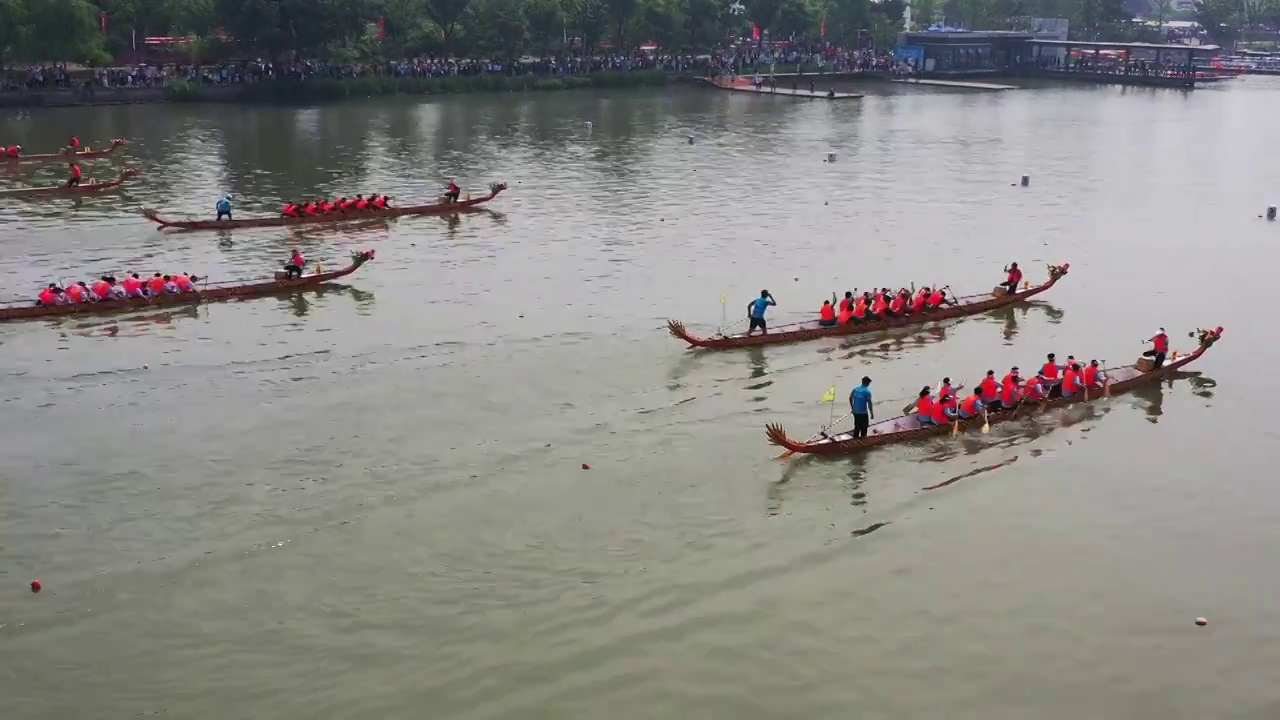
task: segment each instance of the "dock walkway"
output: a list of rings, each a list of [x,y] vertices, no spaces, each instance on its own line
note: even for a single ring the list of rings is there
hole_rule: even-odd
[[[967,89],[997,91],[1020,89],[1016,86],[980,82],[926,78],[899,78],[890,81],[896,83]]]
[[[858,99],[864,97],[862,94],[842,92],[837,92],[830,94],[826,91],[820,90],[811,93],[806,89],[793,89],[779,87],[771,90],[767,85],[759,89],[750,84],[750,81],[739,77],[737,82],[731,84],[706,80],[709,85],[724,90],[735,92],[809,99],[840,100]]]

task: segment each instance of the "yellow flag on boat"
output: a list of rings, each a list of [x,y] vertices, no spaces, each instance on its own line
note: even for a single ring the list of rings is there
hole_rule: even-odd
[[[824,403],[831,402],[835,402],[836,392],[836,388],[833,386],[825,393],[820,402]]]

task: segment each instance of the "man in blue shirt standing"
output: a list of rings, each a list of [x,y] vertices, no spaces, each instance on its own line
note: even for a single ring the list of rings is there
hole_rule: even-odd
[[[215,208],[217,214],[216,221],[221,221],[224,215],[225,215],[227,219],[232,219],[232,208],[231,204],[232,196],[228,194],[221,199],[217,201]]]
[[[866,438],[870,420],[875,418],[872,402],[872,394],[870,390],[871,379],[865,375],[861,380],[861,384],[855,387],[850,396],[850,402],[854,423],[853,438]]]
[[[750,336],[755,329],[759,328],[763,334],[767,334],[767,329],[764,317],[766,309],[771,306],[776,306],[776,303],[767,289],[761,291],[761,296],[748,303],[748,317],[750,321],[750,326],[747,332],[747,336]]]

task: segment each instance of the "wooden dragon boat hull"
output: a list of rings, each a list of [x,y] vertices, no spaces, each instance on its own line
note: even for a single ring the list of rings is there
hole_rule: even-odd
[[[245,284],[221,283],[209,284],[195,292],[144,298],[135,298],[50,306],[21,303],[0,304],[0,321],[13,321],[72,315],[93,314],[151,309],[194,304],[216,300],[265,296],[313,288],[349,275],[375,257],[375,251],[352,252],[352,261],[348,266],[334,271],[308,274],[296,279],[266,279]]]
[[[99,182],[91,182],[69,187],[62,185],[6,190],[0,190],[0,198],[15,198],[61,196],[102,193],[119,187],[129,178],[135,176],[138,172],[131,170],[127,170],[117,178],[109,181]]]
[[[714,350],[725,350],[765,345],[800,342],[824,337],[857,335],[980,314],[1027,300],[1053,287],[1069,270],[1069,264],[1049,267],[1049,281],[1011,294],[997,296],[991,294],[956,297],[956,304],[902,317],[868,320],[861,323],[830,326],[821,326],[817,320],[779,326],[765,334],[739,334],[704,338],[691,335],[680,321],[668,320],[668,330],[671,336],[684,341],[694,348]]]
[[[126,145],[127,141],[123,139],[118,139],[113,141],[108,148],[101,150],[94,150],[90,148],[74,153],[61,152],[57,153],[26,155],[21,155],[17,157],[0,156],[0,162],[13,164],[47,162],[69,162],[73,160],[79,160],[106,157],[112,155],[118,147]]]
[[[851,454],[887,445],[909,442],[930,437],[944,435],[960,430],[979,428],[985,423],[982,416],[944,425],[923,424],[913,415],[906,415],[876,422],[870,425],[867,437],[854,439],[849,432],[835,434],[810,442],[798,442],[790,439],[779,424],[766,425],[766,436],[771,444],[780,446],[791,452],[822,455]],[[1053,408],[1077,403],[1092,402],[1106,395],[1127,392],[1139,386],[1168,377],[1196,360],[1222,336],[1223,327],[1210,330],[1200,330],[1199,345],[1195,351],[1153,370],[1143,371],[1135,365],[1102,370],[1108,379],[1108,390],[1091,392],[1087,400],[1083,394],[1067,398],[1059,397],[1040,402],[1034,401],[1020,404],[1013,409],[989,413],[986,422],[992,425],[1025,416],[1034,408]]]
[[[451,203],[440,201],[421,205],[389,208],[377,210],[349,211],[344,213],[301,217],[284,216],[230,220],[167,220],[161,217],[155,209],[149,208],[142,209],[145,217],[159,225],[158,230],[219,230],[228,229],[310,225],[347,222],[362,220],[408,216],[441,215],[464,211],[487,203],[508,187],[505,183],[492,183],[487,195]]]

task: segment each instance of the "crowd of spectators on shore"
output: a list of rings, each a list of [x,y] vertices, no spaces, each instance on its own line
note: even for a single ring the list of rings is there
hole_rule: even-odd
[[[904,68],[889,55],[868,50],[846,50],[823,44],[798,44],[769,47],[741,46],[712,54],[686,55],[653,53],[574,55],[514,59],[470,59],[427,57],[362,63],[342,63],[319,60],[301,60],[287,63],[250,59],[232,62],[144,64],[126,67],[69,69],[66,65],[42,65],[8,69],[3,78],[3,88],[10,91],[85,90],[162,87],[176,80],[208,86],[254,83],[276,79],[306,80],[315,78],[340,79],[373,75],[422,78],[495,74],[514,75],[570,76],[609,71],[654,70],[677,73],[713,74],[757,69],[773,64],[798,65],[802,71],[823,72],[901,72]]]

